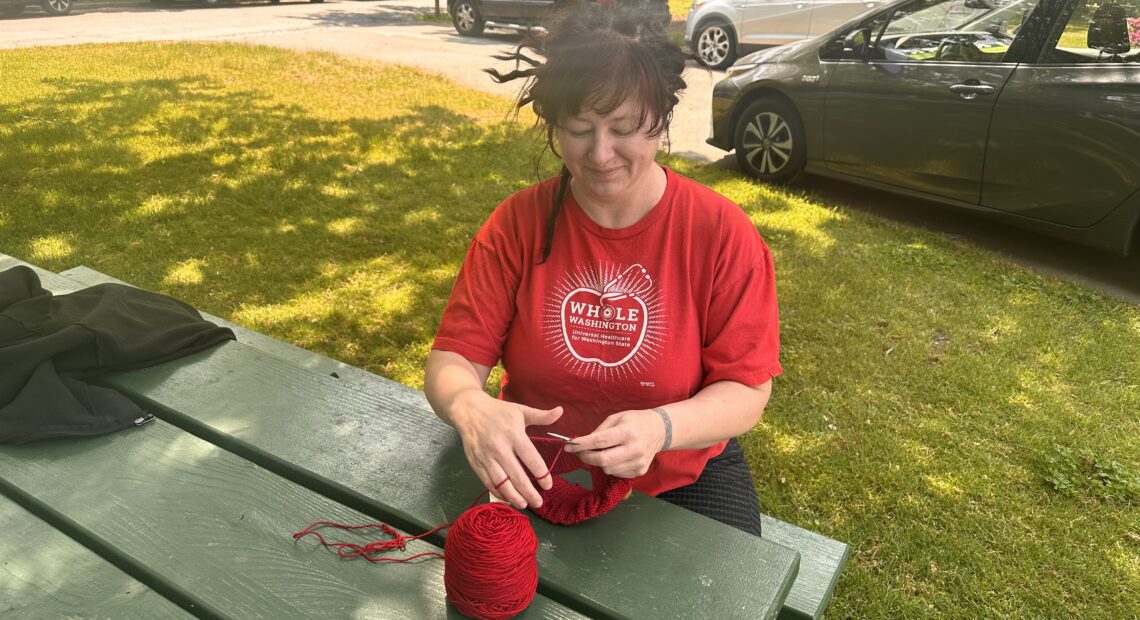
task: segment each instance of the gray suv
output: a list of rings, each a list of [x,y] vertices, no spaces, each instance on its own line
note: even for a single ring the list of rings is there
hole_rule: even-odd
[[[725,69],[746,52],[760,47],[788,43],[818,35],[879,6],[882,0],[695,0],[689,12],[684,35],[686,43],[713,69]]]
[[[543,22],[562,4],[563,0],[448,0],[447,7],[455,30],[462,36],[480,36],[488,28],[517,31],[521,34],[533,30],[543,32]],[[668,0],[656,0],[649,3],[648,8],[667,24],[669,20]],[[595,0],[599,2],[605,2],[614,0]]]
[[[71,12],[73,4],[73,0],[0,0],[0,16],[7,17],[13,17],[22,13],[27,5],[39,5],[50,16],[54,16],[65,15]]]
[[[447,8],[454,27],[460,36],[481,36],[486,28],[506,29],[522,32],[537,27],[546,15],[556,5],[556,0],[448,0]]]

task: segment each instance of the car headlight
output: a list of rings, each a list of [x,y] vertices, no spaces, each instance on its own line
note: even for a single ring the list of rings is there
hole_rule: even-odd
[[[726,71],[726,77],[733,77],[752,70],[757,67],[760,63],[756,62],[750,63],[740,63],[730,66]]]

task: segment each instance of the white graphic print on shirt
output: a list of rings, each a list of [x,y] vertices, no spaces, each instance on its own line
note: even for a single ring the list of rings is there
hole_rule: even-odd
[[[666,331],[661,295],[652,278],[641,264],[626,267],[621,265],[584,265],[558,282],[548,296],[545,304],[544,329],[547,344],[558,361],[580,376],[595,377],[607,380],[625,377],[648,370],[648,363],[660,356]]]

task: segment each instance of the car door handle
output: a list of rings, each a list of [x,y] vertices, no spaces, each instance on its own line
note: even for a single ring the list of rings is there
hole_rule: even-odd
[[[993,86],[982,84],[974,84],[964,83],[962,84],[956,84],[949,87],[951,91],[960,95],[963,99],[970,100],[974,99],[980,94],[988,95],[993,94],[995,90]]]

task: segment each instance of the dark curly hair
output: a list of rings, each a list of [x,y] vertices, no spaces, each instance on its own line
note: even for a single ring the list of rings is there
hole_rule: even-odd
[[[508,54],[495,56],[497,60],[514,61],[515,69],[507,73],[486,69],[495,81],[503,83],[517,79],[526,79],[516,103],[517,110],[530,104],[538,117],[536,124],[546,131],[546,147],[560,157],[554,142],[555,132],[562,121],[587,109],[601,115],[610,113],[631,97],[640,104],[640,125],[654,138],[667,132],[679,94],[686,86],[682,76],[687,60],[695,59],[667,36],[665,28],[669,18],[667,5],[659,0],[618,1],[604,4],[583,0],[572,0],[558,5],[546,27],[546,33],[530,37]],[[563,164],[553,207],[546,226],[542,263],[549,257],[556,219],[564,200],[571,176],[569,169]]]

